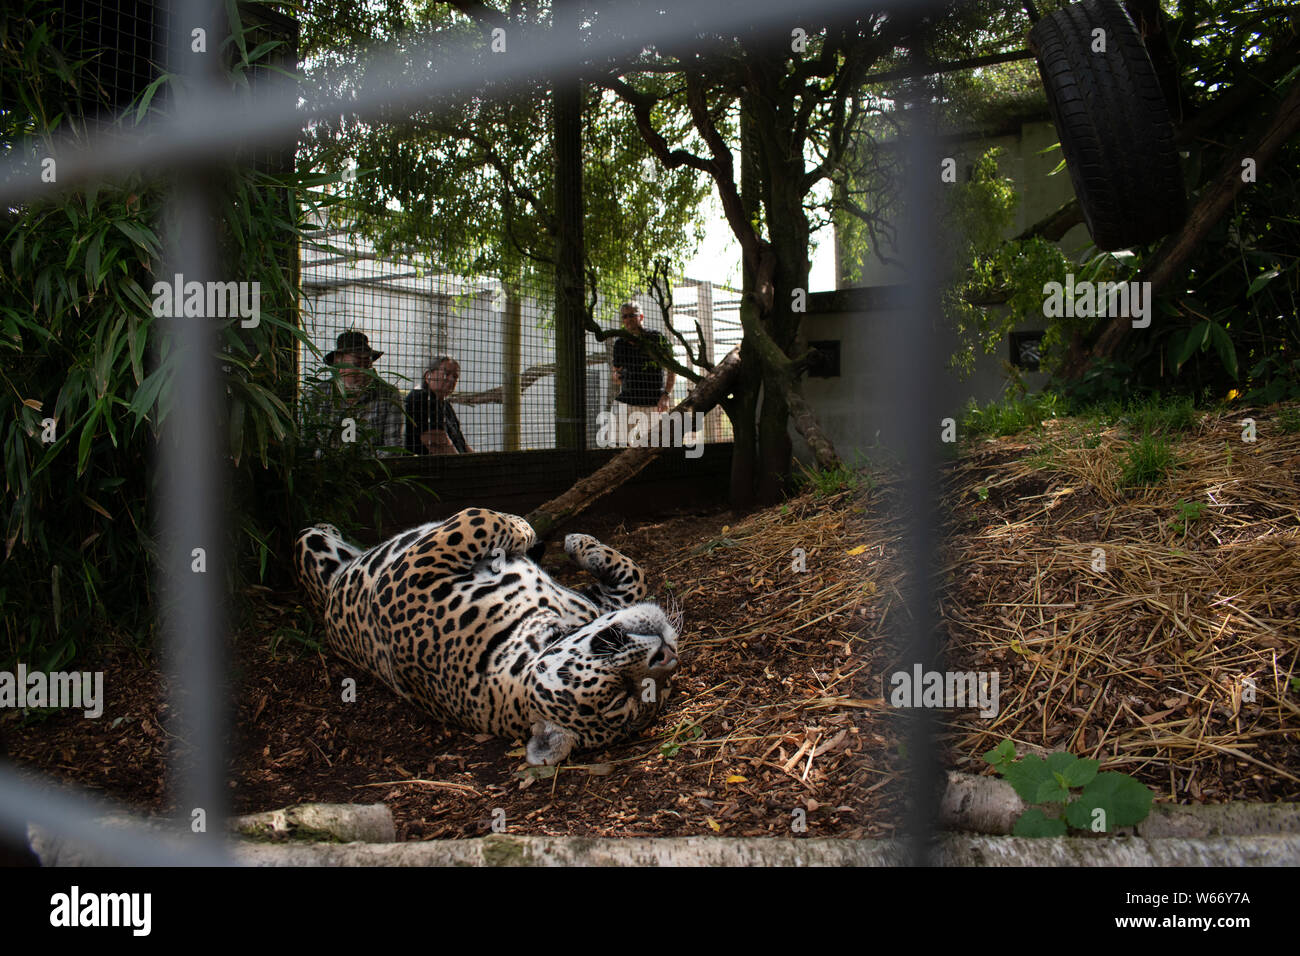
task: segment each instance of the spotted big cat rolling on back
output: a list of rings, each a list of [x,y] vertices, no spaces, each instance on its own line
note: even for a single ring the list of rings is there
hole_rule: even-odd
[[[678,627],[656,603],[646,602],[645,574],[632,560],[587,535],[570,534],[564,551],[596,580],[581,592],[560,586],[527,555],[537,542],[531,525],[517,516],[471,507],[444,521],[410,529],[367,551],[347,543],[335,527],[321,523],[298,534],[295,550],[295,571],[313,609],[324,616],[327,645],[338,655],[379,678],[399,695],[449,723],[484,732],[527,739],[527,760],[534,764],[555,764],[575,750],[599,747],[640,731],[656,717],[666,698],[677,666]]]

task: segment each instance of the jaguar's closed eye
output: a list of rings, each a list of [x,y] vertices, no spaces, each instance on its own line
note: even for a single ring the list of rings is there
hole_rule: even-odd
[[[626,647],[629,641],[629,636],[612,626],[604,629],[592,638],[591,646],[593,653],[611,653]]]

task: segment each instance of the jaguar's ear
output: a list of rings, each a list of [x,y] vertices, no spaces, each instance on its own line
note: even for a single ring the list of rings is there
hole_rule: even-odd
[[[533,735],[526,747],[526,757],[529,764],[536,765],[554,765],[564,760],[574,748],[578,739],[572,732],[549,721],[535,721],[531,729]]]

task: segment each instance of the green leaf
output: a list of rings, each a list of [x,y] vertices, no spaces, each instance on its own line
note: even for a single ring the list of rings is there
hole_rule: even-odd
[[[1082,829],[1091,829],[1094,809],[1102,809],[1105,814],[1104,819],[1107,832],[1113,831],[1117,827],[1134,825],[1145,819],[1149,814],[1154,795],[1145,785],[1125,774],[1114,772],[1098,774],[1083,790],[1079,798],[1066,808],[1066,818],[1073,825]]]
[[[1049,818],[1040,809],[1029,809],[1019,817],[1013,827],[1013,835],[1020,837],[1056,837],[1065,836],[1067,832],[1067,827],[1064,821],[1054,818]]]
[[[1080,758],[1063,771],[1067,786],[1074,788],[1085,786],[1097,776],[1099,765],[1099,760],[1087,758]]]
[[[275,48],[284,44],[283,40],[276,39],[264,41],[246,54],[250,64],[255,63],[266,53]]]
[[[994,748],[983,754],[983,760],[997,768],[999,772],[1003,772],[1006,765],[1014,761],[1016,753],[1014,743],[1009,739],[1004,739]]]
[[[1280,270],[1274,269],[1257,276],[1250,284],[1247,291],[1247,297],[1253,296],[1272,280],[1280,274]]]
[[[231,405],[229,429],[230,451],[234,466],[238,468],[242,454],[246,403],[237,397],[233,397]]]
[[[237,0],[226,0],[226,8],[232,30],[232,36],[236,45],[240,52],[243,63],[248,63],[248,54],[245,37],[245,31],[239,13]]]
[[[152,257],[157,255],[159,251],[159,245],[156,235],[144,225],[128,220],[117,220],[112,224],[138,247]]]
[[[78,446],[77,476],[80,477],[84,473],[95,434],[95,424],[104,407],[101,403],[96,403],[82,426]]]
[[[1045,762],[1049,770],[1054,774],[1062,773],[1079,759],[1074,755],[1063,751],[1061,752],[1054,752],[1047,757]]]
[[[148,85],[141,95],[141,101],[139,106],[136,111],[135,121],[138,125],[147,111],[152,100],[163,83],[168,82],[174,78],[172,74],[164,73]]]
[[[1213,322],[1210,326],[1210,332],[1215,349],[1224,367],[1234,379],[1238,379],[1238,361],[1234,345],[1227,331],[1220,325]]]
[[[1208,320],[1204,320],[1188,330],[1177,351],[1174,351],[1171,343],[1171,358],[1177,371],[1208,338],[1211,324]]]
[[[88,290],[94,290],[98,285],[98,275],[105,231],[101,230],[88,244],[86,253],[85,266],[86,281]]]
[[[1027,756],[1021,760],[1007,766],[1004,775],[1007,780],[1026,803],[1038,803],[1038,790],[1046,783],[1056,786],[1056,782],[1043,759],[1036,756]]]
[[[1035,793],[1034,799],[1026,802],[1037,804],[1054,803],[1066,803],[1070,796],[1069,792],[1057,775],[1053,775],[1052,779],[1043,781],[1039,785]]]
[[[169,367],[163,366],[149,374],[136,390],[129,408],[130,413],[134,414],[136,421],[136,428],[147,417],[159,398],[160,391],[169,383],[172,371]]]

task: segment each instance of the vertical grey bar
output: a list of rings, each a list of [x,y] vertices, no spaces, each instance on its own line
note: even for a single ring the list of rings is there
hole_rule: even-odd
[[[228,577],[225,532],[219,521],[219,497],[223,490],[223,461],[218,452],[221,433],[214,352],[218,345],[213,317],[173,316],[159,320],[163,353],[172,352],[178,369],[171,385],[170,410],[160,436],[159,508],[163,642],[174,750],[170,784],[175,797],[179,822],[207,845],[215,847],[223,833],[226,814],[222,717],[226,690],[223,655],[226,622],[221,592]],[[212,182],[203,168],[188,168],[176,173],[165,235],[166,265],[158,278],[176,284],[218,280]],[[167,11],[167,62],[171,71],[182,77],[172,108],[186,110],[188,98],[204,86],[221,83],[222,18],[216,5],[205,0],[180,0]],[[206,30],[206,53],[192,50],[195,29]]]
[[[929,81],[922,77],[910,82],[899,102],[906,114],[902,125],[900,251],[906,274],[902,301],[885,314],[873,370],[883,443],[899,457],[902,524],[900,554],[905,610],[891,632],[894,662],[910,674],[915,663],[927,671],[941,667],[934,587],[940,547],[940,421],[952,413],[950,378],[946,366],[952,351],[942,318],[936,217],[939,209],[940,167]],[[906,727],[908,801],[902,828],[913,865],[933,865],[939,801],[944,779],[937,752],[935,714],[921,707],[908,713]],[[884,693],[889,700],[889,674],[884,677]]]

